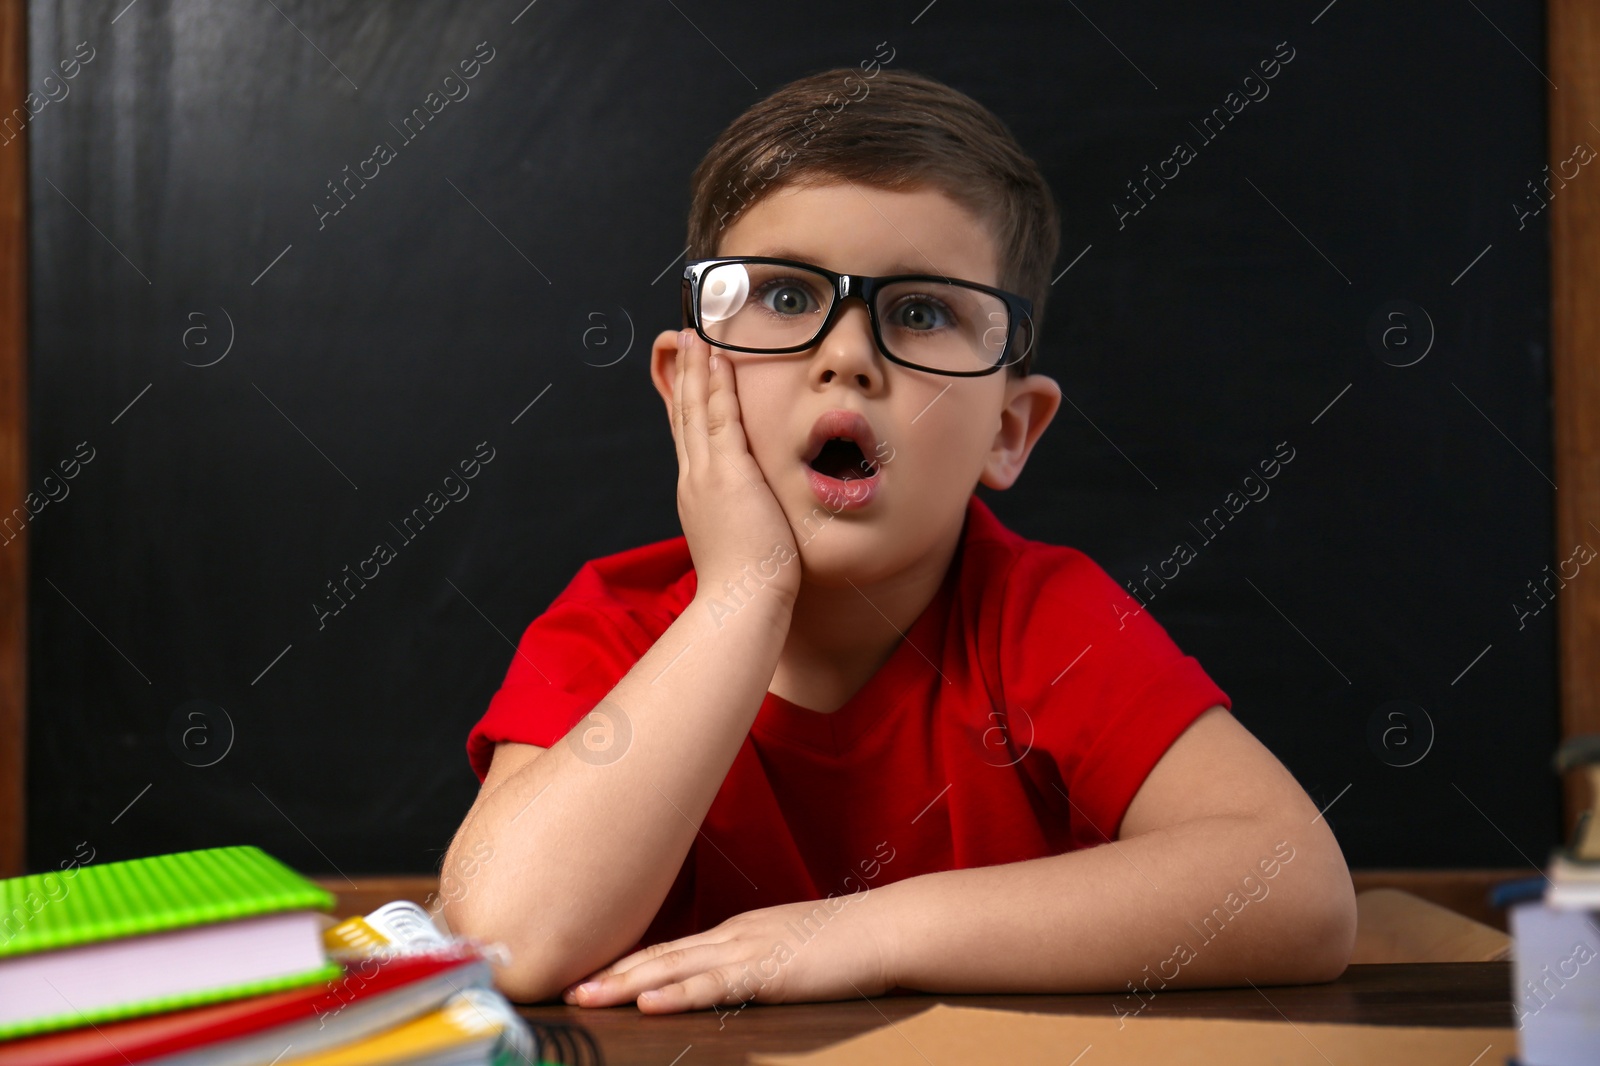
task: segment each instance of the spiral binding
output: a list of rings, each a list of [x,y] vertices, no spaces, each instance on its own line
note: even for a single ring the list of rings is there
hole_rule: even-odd
[[[538,1064],[549,1063],[559,1066],[604,1066],[604,1059],[590,1031],[581,1024],[524,1019],[536,1037],[537,1058]]]

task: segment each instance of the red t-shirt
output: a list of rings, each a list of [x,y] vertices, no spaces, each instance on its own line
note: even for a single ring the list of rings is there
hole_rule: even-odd
[[[1231,709],[1230,698],[1104,570],[1078,549],[1033,541],[1011,532],[975,494],[968,502],[961,542],[940,589],[878,671],[837,711],[819,714],[768,692],[662,905],[638,945],[686,937],[750,909],[853,893],[923,873],[1022,861],[1115,840],[1125,809],[1156,762],[1192,721],[1213,705]],[[591,560],[526,631],[503,684],[466,740],[469,759],[481,782],[500,740],[552,747],[611,690],[691,601],[697,582],[684,536]]]

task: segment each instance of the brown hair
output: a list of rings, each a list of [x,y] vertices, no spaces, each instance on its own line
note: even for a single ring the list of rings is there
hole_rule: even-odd
[[[886,70],[864,60],[861,70],[845,67],[824,70],[789,82],[742,113],[720,134],[694,172],[688,230],[689,259],[716,256],[722,231],[744,210],[777,189],[789,185],[848,181],[888,190],[937,189],[980,218],[997,246],[1000,287],[1027,297],[1033,304],[1034,335],[1027,355],[1007,368],[1016,377],[1030,373],[1059,244],[1059,217],[1052,194],[1036,163],[1024,152],[1001,120],[972,98],[932,78],[906,70]]]

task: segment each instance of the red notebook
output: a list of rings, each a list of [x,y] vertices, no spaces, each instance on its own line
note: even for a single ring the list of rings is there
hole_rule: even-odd
[[[411,954],[368,957],[344,961],[345,975],[333,981],[243,999],[0,1043],[0,1066],[122,1066],[164,1056],[175,1056],[181,1064],[185,1050],[216,1064],[270,1061],[291,1046],[293,1057],[359,1039],[438,1008],[449,996],[466,987],[493,987],[489,962],[469,945],[454,945]]]

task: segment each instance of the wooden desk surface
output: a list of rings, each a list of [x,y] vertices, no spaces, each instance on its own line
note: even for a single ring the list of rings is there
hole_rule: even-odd
[[[1124,995],[910,995],[825,1003],[782,1005],[751,1004],[736,1013],[704,1011],[654,1016],[643,1015],[632,1005],[592,1010],[560,1004],[518,1007],[529,1020],[579,1021],[592,1031],[609,1065],[704,1066],[745,1063],[747,1052],[804,1052],[906,1018],[939,1003],[1032,1012],[1112,1015],[1112,1004],[1131,1005]],[[1143,1010],[1141,1017],[1203,1017],[1455,1027],[1513,1027],[1510,962],[1352,965],[1339,980],[1327,984],[1235,989],[1158,992]]]

